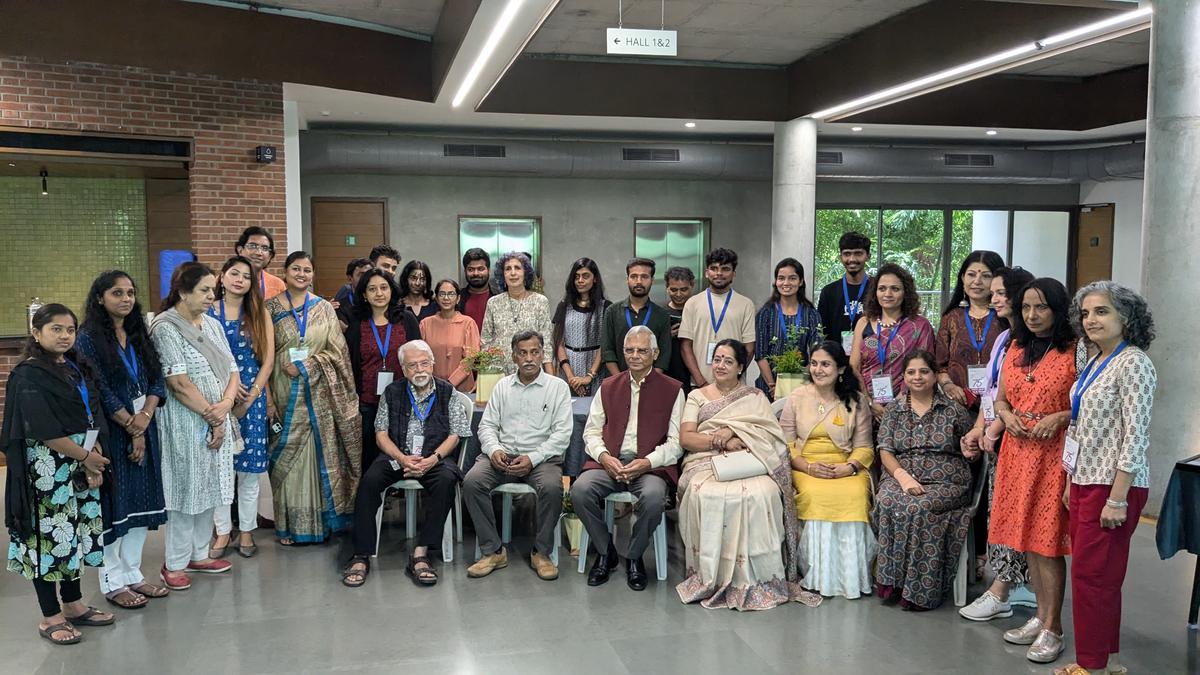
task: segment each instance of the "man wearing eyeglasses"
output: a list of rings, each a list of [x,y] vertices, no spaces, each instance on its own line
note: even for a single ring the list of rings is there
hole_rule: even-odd
[[[428,548],[440,546],[444,526],[451,509],[455,487],[463,475],[453,459],[461,438],[471,434],[467,412],[454,398],[454,389],[447,381],[433,377],[434,355],[429,345],[420,339],[402,344],[399,352],[404,378],[395,380],[384,390],[375,419],[375,438],[381,453],[362,476],[357,492],[354,519],[354,556],[343,572],[343,584],[352,587],[362,586],[368,574],[371,555],[376,554],[377,528],[375,517],[381,503],[384,489],[402,479],[417,480],[423,488],[422,501],[424,512],[416,546],[405,569],[416,585],[431,586],[437,583],[438,575],[428,556]]]
[[[597,586],[606,582],[611,572],[619,566],[620,560],[604,517],[604,499],[614,492],[631,492],[638,499],[634,509],[635,521],[628,551],[626,568],[627,586],[636,591],[645,590],[648,578],[642,557],[666,506],[669,492],[678,480],[677,464],[683,452],[679,439],[679,427],[684,405],[682,383],[652,368],[659,353],[655,333],[647,327],[638,325],[631,328],[625,335],[623,353],[628,369],[603,381],[598,395],[593,398],[583,436],[586,452],[590,457],[571,489],[572,503],[598,553],[588,577],[588,585]]]
[[[272,235],[264,228],[257,226],[252,226],[243,230],[234,248],[235,254],[246,257],[253,267],[252,271],[256,281],[255,286],[263,295],[264,299],[270,299],[286,290],[286,284],[282,279],[270,273],[265,271],[275,255],[275,249]]]

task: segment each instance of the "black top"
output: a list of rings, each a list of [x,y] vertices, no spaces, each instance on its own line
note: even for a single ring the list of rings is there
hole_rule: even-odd
[[[355,380],[356,391],[360,391],[362,387],[362,360],[361,347],[362,323],[371,319],[350,321],[344,335]],[[402,311],[400,325],[403,329],[405,334],[400,344],[421,338],[418,324],[413,314],[409,311]]]
[[[680,340],[677,336],[671,338],[671,352],[669,364],[665,372],[666,374],[682,383],[685,393],[691,393],[691,376],[682,358],[682,351],[680,345]],[[678,326],[681,321],[683,309],[673,309],[668,305],[663,307],[668,315],[670,327]]]
[[[340,288],[335,294],[333,300],[339,304],[336,312],[339,320],[343,323],[348,325],[354,322],[353,288],[347,283]]]
[[[843,295],[842,281],[844,277],[839,277],[837,280],[823,287],[820,292],[817,308],[826,339],[840,341],[842,331],[853,331],[853,325],[850,321]],[[856,302],[861,284],[848,284],[850,302],[856,305],[856,318],[862,315],[862,304]]]

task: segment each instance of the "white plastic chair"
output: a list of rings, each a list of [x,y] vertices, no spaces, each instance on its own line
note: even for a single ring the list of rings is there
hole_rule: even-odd
[[[512,518],[513,496],[521,494],[536,494],[536,490],[530,485],[523,483],[504,483],[493,489],[490,494],[494,495],[498,493],[502,494],[501,527],[501,536],[502,544],[508,544],[511,540]],[[549,556],[556,568],[559,564],[559,549],[561,538],[561,523],[562,515],[561,512],[556,521],[554,532],[554,544]],[[475,550],[475,561],[479,560],[482,556],[477,535],[476,537]]]
[[[659,581],[665,581],[667,577],[667,539],[666,516],[665,511],[653,533],[652,541],[655,560],[656,576]],[[610,493],[605,499],[605,521],[611,534],[615,532],[615,503],[624,503],[635,504],[637,500],[636,496],[627,491]],[[590,538],[586,526],[582,531],[580,542],[579,557],[577,572],[582,574],[585,569]]]
[[[402,479],[385,488],[381,496],[381,504],[376,514],[376,528],[377,532],[376,553],[371,557],[377,557],[381,535],[383,514],[388,492],[394,490],[403,490],[405,494],[405,537],[410,540],[414,535],[416,528],[416,494],[423,489],[419,481],[411,479]],[[461,485],[456,485],[454,503],[451,514],[448,514],[444,529],[441,548],[443,560],[447,562],[453,562],[455,535],[458,542],[463,542],[463,517]],[[473,403],[469,397],[461,392],[454,391],[454,401],[463,409],[469,423],[473,410]],[[463,437],[460,441],[458,459],[460,471],[464,461],[469,437]]]
[[[972,505],[969,512],[971,517],[969,524],[966,540],[961,548],[953,589],[955,606],[963,607],[966,603],[968,582],[967,578],[970,574],[972,584],[976,579],[974,560],[976,555],[975,546],[974,517],[980,505],[982,494],[987,482],[988,467],[990,459],[986,451],[981,458],[980,470],[977,481],[973,488]]]

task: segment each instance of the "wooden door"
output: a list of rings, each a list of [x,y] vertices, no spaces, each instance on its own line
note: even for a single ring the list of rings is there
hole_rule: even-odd
[[[313,198],[311,224],[313,248],[311,252],[315,259],[315,276],[314,291],[325,298],[331,298],[341,286],[347,282],[345,271],[349,262],[356,258],[366,258],[373,247],[387,241],[387,199]]]
[[[1081,208],[1078,223],[1075,246],[1076,250],[1074,284],[1076,289],[1094,281],[1112,279],[1112,271],[1114,218],[1115,214],[1114,204],[1085,206]]]

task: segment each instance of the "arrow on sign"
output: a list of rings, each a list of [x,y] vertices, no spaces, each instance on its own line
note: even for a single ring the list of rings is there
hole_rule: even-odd
[[[614,38],[613,43],[615,44],[619,44],[619,38]]]

